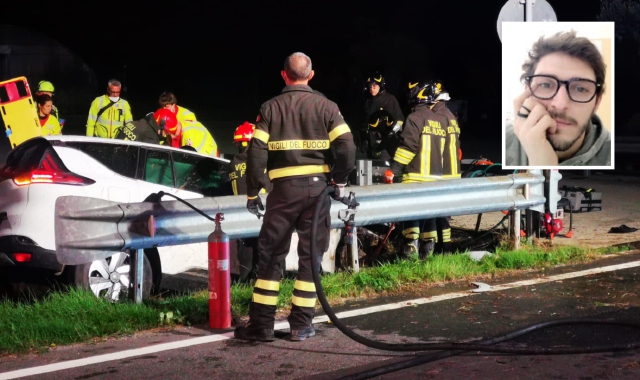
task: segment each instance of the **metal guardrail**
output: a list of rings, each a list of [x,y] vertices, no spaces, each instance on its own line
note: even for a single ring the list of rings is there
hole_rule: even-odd
[[[77,265],[105,258],[126,249],[137,249],[205,242],[215,225],[179,201],[148,202],[120,204],[95,198],[69,196],[57,198],[55,222],[57,260],[62,264]],[[519,210],[529,208],[544,213],[544,177],[540,171],[533,170],[528,173],[505,176],[473,178],[417,184],[405,184],[358,186],[352,188],[360,205],[356,217],[356,226],[447,216],[463,215],[505,210]],[[223,229],[230,239],[254,237],[258,236],[262,222],[246,210],[246,196],[228,196],[224,197],[191,199],[187,201],[212,217],[219,212],[224,213]],[[331,228],[342,228],[344,223],[338,218],[338,210],[347,208],[342,203],[333,202],[331,210]]]

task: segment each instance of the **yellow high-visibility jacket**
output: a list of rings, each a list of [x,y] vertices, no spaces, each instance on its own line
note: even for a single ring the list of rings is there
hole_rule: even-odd
[[[62,135],[61,131],[62,129],[60,124],[57,118],[51,113],[46,119],[41,119],[40,122],[42,129],[42,136]]]
[[[213,137],[204,125],[196,121],[186,121],[182,123],[182,130],[181,147],[186,145],[191,146],[196,149],[199,153],[215,157],[219,157],[218,147]]]
[[[185,123],[189,121],[197,121],[195,114],[191,111],[181,106],[176,106],[176,117],[178,121],[184,124]]]
[[[106,138],[114,138],[117,134],[118,130],[122,128],[124,123],[133,121],[130,105],[127,101],[121,98],[105,111],[98,117],[99,111],[111,102],[107,94],[96,98],[92,102],[87,121],[87,127],[86,136],[96,136]]]

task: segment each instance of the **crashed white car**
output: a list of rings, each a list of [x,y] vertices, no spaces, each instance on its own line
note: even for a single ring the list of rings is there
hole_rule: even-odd
[[[79,196],[97,198],[123,203],[142,202],[151,194],[163,191],[187,200],[207,196],[224,196],[233,194],[228,181],[228,160],[206,156],[191,151],[138,142],[69,135],[30,139],[17,147],[8,156],[6,165],[0,169],[0,273],[20,273],[14,269],[24,268],[51,271],[66,278],[71,284],[91,289],[96,295],[116,300],[121,296],[121,292],[130,288],[131,271],[129,254],[123,252],[105,259],[86,264],[65,267],[56,260],[54,221],[56,199],[61,196]],[[160,290],[162,274],[177,274],[193,268],[207,269],[207,243],[145,249],[143,296],[149,296],[151,289]],[[287,270],[297,270],[297,236],[294,235],[287,261]],[[326,254],[323,261],[324,271],[334,271],[334,255]],[[238,262],[233,241],[231,247],[231,271],[238,274]],[[340,236],[339,230],[333,230],[329,252],[334,252]],[[163,200],[175,200],[165,196]]]

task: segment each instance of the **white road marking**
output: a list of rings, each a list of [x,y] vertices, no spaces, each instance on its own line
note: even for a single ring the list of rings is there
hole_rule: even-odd
[[[134,349],[84,358],[0,373],[0,380],[31,376],[105,362],[133,357],[202,344],[217,342],[233,338],[233,332],[218,334]],[[500,291],[525,286],[540,284],[624,269],[640,266],[640,261],[632,262],[545,277],[492,286],[490,292]],[[477,295],[470,290],[462,292],[458,292],[383,305],[341,312],[336,314],[339,319],[341,319],[412,306]],[[279,330],[288,329],[289,325],[287,321],[275,323],[274,329]],[[329,321],[327,315],[314,318],[313,323],[321,323]]]

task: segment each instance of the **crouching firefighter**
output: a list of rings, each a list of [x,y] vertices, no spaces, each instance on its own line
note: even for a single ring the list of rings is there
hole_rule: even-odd
[[[334,199],[348,198],[346,185],[349,174],[355,167],[355,147],[352,134],[335,103],[316,93],[307,84],[314,74],[309,57],[302,53],[294,53],[286,59],[281,75],[286,85],[281,94],[264,103],[260,109],[255,130],[248,149],[247,170],[247,209],[258,216],[264,207],[258,195],[264,184],[265,166],[274,189],[268,194],[264,220],[258,238],[258,251],[259,255],[258,276],[249,310],[249,320],[247,324],[236,328],[234,335],[236,339],[264,341],[274,341],[274,323],[282,270],[290,246],[292,233],[296,230],[299,238],[297,252],[299,257],[297,278],[294,286],[291,311],[288,318],[291,329],[290,340],[301,341],[315,335],[315,330],[311,323],[315,313],[316,291],[311,269],[311,244],[316,244],[319,252],[325,252],[329,246],[330,210],[330,198],[318,198],[331,180],[335,182]],[[311,241],[312,216],[319,201],[321,205],[316,241]]]
[[[407,96],[412,112],[404,123],[399,146],[396,151],[390,168],[386,170],[384,177],[386,183],[400,182],[405,183],[416,183],[437,181],[442,179],[443,169],[442,153],[446,141],[448,120],[444,115],[438,114],[432,110],[434,106],[441,87],[432,80],[409,83]],[[403,233],[405,242],[403,253],[405,257],[411,254],[419,253],[420,258],[425,258],[433,253],[437,239],[437,227],[435,218],[405,222]]]
[[[115,139],[135,141],[155,144],[159,144],[164,138],[162,135],[162,129],[154,117],[154,113],[148,113],[145,117],[139,120],[124,123],[123,127],[117,130],[115,137]]]

